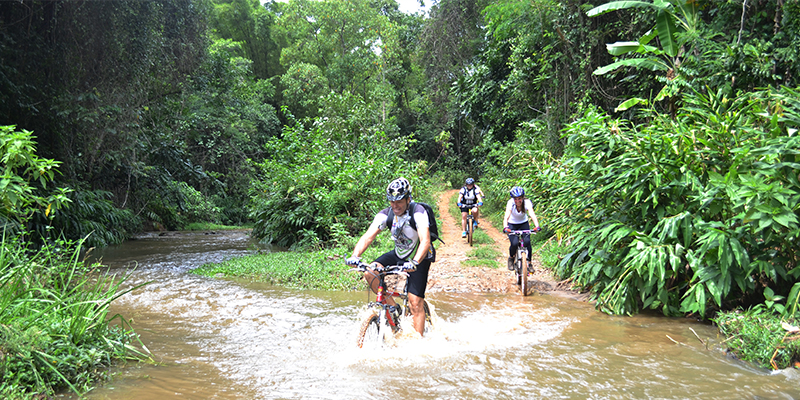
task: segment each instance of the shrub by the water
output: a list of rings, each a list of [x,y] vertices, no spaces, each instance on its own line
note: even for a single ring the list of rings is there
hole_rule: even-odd
[[[4,398],[25,398],[37,396],[52,396],[57,390],[68,389],[76,393],[83,393],[91,389],[99,379],[104,378],[107,368],[116,360],[147,357],[132,345],[136,338],[128,323],[119,315],[109,316],[109,304],[127,291],[119,291],[124,278],[104,274],[99,264],[86,265],[81,258],[81,244],[61,241],[46,245],[37,250],[30,249],[17,238],[4,238],[0,246],[0,394]]]
[[[725,346],[738,358],[764,368],[781,369],[792,366],[793,361],[800,361],[800,333],[791,329],[797,326],[798,320],[793,318],[787,320],[782,318],[778,315],[758,308],[745,311],[733,311],[719,314],[714,319],[721,332],[726,335]]]

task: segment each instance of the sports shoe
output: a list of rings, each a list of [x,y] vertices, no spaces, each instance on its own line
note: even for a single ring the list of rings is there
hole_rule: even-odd
[[[514,261],[513,257],[508,257],[508,270],[513,271],[514,269]]]
[[[473,224],[474,228],[478,228],[478,224],[479,224],[477,220],[476,221],[475,219]]]
[[[467,236],[467,232],[465,231],[463,231],[462,234],[462,238],[465,238]]]
[[[531,274],[535,273],[535,270],[531,263],[531,260],[528,260],[527,263],[527,268],[529,273]]]

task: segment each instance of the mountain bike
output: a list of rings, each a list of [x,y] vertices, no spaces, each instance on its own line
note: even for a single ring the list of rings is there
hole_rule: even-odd
[[[506,233],[518,236],[518,247],[515,254],[513,263],[516,277],[517,279],[517,285],[520,285],[520,289],[523,296],[527,296],[528,292],[530,289],[530,285],[528,281],[528,274],[534,272],[533,268],[528,261],[528,252],[524,245],[523,235],[530,234],[534,234],[536,230],[514,230]]]
[[[401,292],[387,289],[385,277],[389,275],[399,275],[408,278],[408,273],[402,271],[402,265],[380,267],[376,264],[367,264],[362,262],[356,267],[351,268],[350,271],[364,273],[371,269],[375,273],[379,283],[375,301],[368,302],[366,312],[361,322],[357,339],[357,344],[360,349],[365,343],[374,344],[388,344],[392,342],[395,335],[401,331],[399,322],[401,316],[411,316],[408,304],[407,279]],[[427,301],[423,299],[423,304],[425,315],[425,334],[433,328],[430,307]],[[387,296],[393,296],[402,299],[402,306],[398,304],[399,309],[392,310],[390,305],[386,301]]]

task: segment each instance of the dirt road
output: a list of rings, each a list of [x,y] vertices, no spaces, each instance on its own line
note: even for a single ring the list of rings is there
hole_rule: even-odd
[[[505,269],[508,252],[508,237],[496,228],[491,226],[487,220],[480,219],[480,229],[484,230],[493,240],[501,256],[497,260],[502,267],[495,269],[485,267],[461,266],[462,261],[468,260],[466,255],[470,248],[466,240],[461,238],[461,221],[454,220],[449,213],[449,207],[455,207],[457,189],[443,192],[438,202],[442,224],[439,228],[444,244],[437,242],[437,261],[430,267],[428,292],[484,292],[519,293],[519,288],[515,283],[514,273]],[[558,294],[579,298],[581,295],[571,290],[567,284],[556,281],[548,271],[543,269],[535,253],[532,262],[537,272],[529,278],[532,287],[536,292]]]

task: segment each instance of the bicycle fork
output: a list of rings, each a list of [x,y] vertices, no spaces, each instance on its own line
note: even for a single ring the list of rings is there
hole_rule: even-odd
[[[389,307],[384,300],[384,289],[383,285],[379,285],[378,290],[376,296],[376,300],[375,304],[380,308],[379,315],[379,319],[382,325],[389,325],[394,333],[399,329],[398,321],[396,321],[392,314],[389,310]]]

